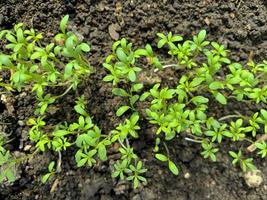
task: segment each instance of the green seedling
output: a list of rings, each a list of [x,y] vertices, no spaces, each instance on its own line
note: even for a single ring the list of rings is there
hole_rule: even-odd
[[[173,161],[172,161],[166,156],[162,154],[155,154],[155,157],[159,160],[163,162],[167,162],[168,163],[168,167],[171,172],[175,175],[178,175],[179,174],[179,170],[178,169],[174,163]]]
[[[0,31],[0,39],[5,45],[5,53],[0,52],[0,71],[10,73],[9,80],[1,78],[0,86],[9,91],[21,91],[25,89],[29,89],[36,94],[37,103],[37,107],[35,111],[36,117],[31,117],[28,121],[28,125],[32,127],[29,132],[29,140],[35,144],[36,150],[30,154],[20,158],[12,158],[11,153],[5,149],[5,143],[1,143],[1,152],[2,162],[0,163],[1,169],[0,177],[2,182],[7,176],[8,181],[13,182],[14,178],[13,169],[15,165],[33,156],[40,151],[44,152],[50,149],[59,153],[65,150],[72,145],[69,136],[74,133],[69,130],[68,125],[58,124],[57,125],[47,124],[45,120],[50,105],[56,103],[56,100],[64,96],[71,90],[76,90],[79,83],[92,72],[92,68],[86,58],[84,54],[90,51],[89,45],[78,40],[78,38],[73,32],[68,32],[66,28],[69,16],[67,15],[60,21],[60,31],[53,40],[53,42],[43,46],[43,37],[42,33],[37,33],[33,28],[27,29],[22,23],[16,24],[12,30],[6,30]],[[54,173],[52,163],[49,166],[49,173],[44,176],[42,180],[44,183]],[[60,95],[56,95],[48,92],[57,87],[61,88],[65,91]],[[84,107],[76,105],[75,109],[82,113]]]
[[[267,151],[265,139],[254,142],[256,135],[266,136],[267,131],[267,111],[263,108],[266,102],[267,92],[266,80],[267,74],[267,60],[260,63],[255,63],[250,59],[246,65],[233,62],[228,58],[229,51],[222,45],[206,39],[206,31],[202,30],[190,40],[184,40],[180,35],[158,33],[159,39],[157,46],[168,55],[170,59],[162,61],[150,44],[137,49],[124,38],[115,42],[112,47],[112,52],[106,59],[103,65],[108,73],[103,80],[110,83],[113,94],[120,97],[123,102],[116,112],[116,117],[123,117],[122,121],[114,126],[114,130],[103,133],[90,114],[86,105],[87,101],[84,96],[79,96],[75,102],[73,117],[67,121],[63,121],[56,124],[51,123],[53,104],[59,106],[59,99],[73,91],[77,91],[79,84],[94,71],[85,56],[90,50],[89,45],[80,41],[75,33],[67,31],[68,16],[64,16],[60,23],[60,30],[51,43],[44,45],[42,34],[38,33],[33,29],[28,29],[22,24],[15,25],[13,29],[0,31],[0,39],[5,45],[5,51],[0,53],[0,70],[11,76],[7,77],[0,77],[0,87],[11,92],[18,91],[32,91],[36,96],[37,101],[34,116],[30,117],[27,124],[31,127],[29,131],[29,139],[36,149],[33,153],[20,158],[13,158],[12,153],[7,144],[7,138],[0,137],[0,181],[7,180],[11,182],[15,180],[14,169],[16,165],[40,152],[44,153],[51,151],[58,155],[56,170],[54,161],[49,164],[48,173],[43,176],[42,181],[46,182],[53,175],[60,172],[60,165],[62,161],[62,152],[74,149],[76,166],[93,168],[97,164],[109,160],[109,152],[115,152],[119,155],[112,168],[112,177],[132,182],[134,189],[146,183],[144,164],[131,144],[133,140],[138,140],[140,135],[145,133],[141,127],[149,124],[152,128],[150,134],[155,134],[155,144],[153,148],[156,159],[167,163],[169,169],[173,174],[178,175],[179,171],[175,163],[170,159],[171,155],[168,149],[169,141],[184,139],[188,142],[193,142],[200,145],[203,149],[200,153],[203,157],[216,161],[216,154],[228,141],[235,145],[239,152],[229,151],[233,165],[239,164],[243,171],[254,169],[253,158],[244,158],[242,152],[247,143],[253,144],[262,158],[266,157]],[[172,66],[174,71],[179,71],[177,81],[167,87],[164,82],[153,84],[141,82],[140,72],[145,69],[152,73],[156,73],[167,68]],[[250,116],[246,116],[228,106],[234,103],[239,103],[249,108],[255,104],[258,105],[248,112]],[[55,88],[61,88],[63,92],[55,95]],[[166,151],[166,155],[160,152],[163,144]],[[214,112],[214,107],[227,112]]]
[[[263,109],[256,111],[249,116],[245,116],[236,111],[229,115],[223,116],[217,113],[210,113],[210,108],[217,103],[219,107],[227,108],[228,102],[237,101],[241,103],[258,104],[259,106],[266,103],[266,77],[267,61],[257,64],[250,60],[246,66],[232,61],[228,58],[229,51],[221,44],[206,39],[206,31],[202,30],[190,40],[183,41],[183,37],[169,33],[168,34],[158,33],[159,40],[157,44],[158,48],[167,48],[167,54],[171,56],[170,60],[165,61],[161,61],[150,44],[146,44],[144,48],[134,50],[132,43],[129,43],[124,39],[115,42],[112,49],[113,53],[107,57],[104,67],[110,72],[103,80],[113,83],[113,93],[128,101],[115,112],[119,117],[130,112],[140,112],[136,104],[138,102],[140,104],[145,103],[146,118],[151,125],[155,128],[155,142],[154,151],[157,159],[168,163],[169,168],[174,174],[178,174],[178,169],[169,157],[159,152],[162,142],[168,152],[168,146],[166,142],[179,138],[185,135],[185,140],[201,144],[203,150],[201,154],[204,158],[208,158],[215,162],[217,153],[225,142],[235,142],[238,147],[242,149],[243,145],[239,146],[239,142],[252,143],[256,136],[264,129],[263,135],[267,132],[267,112]],[[152,85],[138,82],[139,73],[135,73],[134,77],[130,78],[129,73],[130,67],[141,66],[139,63],[143,63],[144,57],[149,65],[155,68],[155,73],[168,67],[174,67],[174,70],[179,70],[180,76],[175,88],[162,87],[159,83]],[[243,159],[241,149],[237,154],[231,151],[230,156],[234,158],[233,164],[239,163],[243,171],[253,168],[252,158]],[[129,135],[125,124],[120,124],[113,133],[115,139],[119,138],[129,144],[127,137],[121,135]],[[129,166],[128,161],[124,160],[116,163],[116,177],[120,176],[124,177]],[[266,148],[265,142],[257,142],[258,154],[265,158],[266,155]],[[137,84],[140,88],[137,93],[133,93],[133,89]],[[123,151],[125,155],[126,148],[131,148],[128,145]],[[144,67],[137,67],[141,69]]]
[[[241,151],[238,151],[238,153],[236,153],[232,151],[229,152],[229,153],[232,158],[233,158],[235,159],[231,162],[235,165],[238,163],[243,171],[246,172],[248,169],[251,170],[255,169],[255,167],[252,163],[253,159],[251,158],[243,159],[243,156]]]
[[[263,142],[256,143],[255,145],[259,151],[258,154],[261,155],[262,158],[265,158],[267,154],[267,146],[266,142],[263,141]]]
[[[50,163],[48,167],[48,173],[45,174],[42,178],[42,183],[46,183],[51,176],[55,174],[55,168],[54,170],[55,162],[53,161],[51,162]]]
[[[218,148],[214,148],[214,144],[212,143],[208,143],[205,141],[203,141],[201,145],[203,149],[203,152],[202,150],[201,155],[205,158],[210,158],[214,163],[217,160],[216,155],[216,154],[219,150]]]

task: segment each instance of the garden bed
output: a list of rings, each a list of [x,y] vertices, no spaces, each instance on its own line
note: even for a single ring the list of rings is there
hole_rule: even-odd
[[[116,111],[123,99],[113,96],[111,85],[102,81],[107,72],[102,65],[105,58],[111,51],[111,47],[114,40],[124,37],[129,40],[137,47],[144,47],[147,42],[156,46],[157,38],[155,33],[172,31],[189,39],[203,29],[207,30],[209,40],[218,41],[231,51],[229,57],[233,60],[244,64],[250,59],[260,61],[267,58],[267,3],[263,0],[248,1],[236,0],[225,2],[208,0],[176,1],[165,0],[156,2],[151,0],[103,1],[86,0],[82,1],[69,0],[59,1],[23,1],[9,0],[0,4],[0,29],[11,28],[15,23],[22,22],[44,33],[46,39],[53,37],[58,27],[60,19],[66,14],[70,14],[69,29],[81,36],[92,47],[88,58],[95,71],[89,78],[80,85],[77,93],[86,97],[88,111],[95,122],[105,133],[113,129],[123,119],[115,116]],[[73,154],[74,149],[70,149],[62,154],[62,171],[51,179],[45,185],[41,181],[41,176],[46,173],[49,162],[58,158],[58,154],[52,153],[39,154],[20,165],[17,170],[17,179],[12,185],[0,185],[0,193],[3,199],[99,199],[103,200],[114,199],[132,199],[136,200],[163,199],[230,199],[247,199],[251,200],[266,199],[267,195],[267,164],[266,160],[255,158],[254,163],[261,172],[262,184],[255,188],[251,188],[245,183],[244,175],[240,169],[232,166],[228,152],[233,144],[228,144],[217,154],[217,162],[213,163],[200,155],[201,145],[182,139],[173,141],[168,144],[173,161],[178,165],[181,173],[177,176],[172,175],[165,165],[156,160],[152,154],[154,144],[151,134],[154,130],[144,121],[141,122],[140,139],[131,141],[138,155],[143,159],[148,171],[146,175],[148,183],[135,191],[128,183],[120,182],[111,178],[110,165],[115,156],[110,149],[110,159],[102,164],[91,169],[87,168],[77,168]],[[15,139],[8,144],[10,149],[20,157],[33,151],[34,145],[27,140],[28,127],[25,122],[33,115],[36,99],[29,90],[6,97],[0,104],[1,122],[12,123],[5,125],[1,125],[2,130],[13,135]],[[74,116],[73,110],[74,102],[74,91],[60,100],[60,110],[52,110],[53,116],[50,122],[70,121]],[[145,70],[146,74],[152,74],[157,83],[159,79],[163,85],[174,86],[182,72],[169,69],[154,74],[153,70]],[[234,109],[244,113],[253,108],[241,103],[230,102],[226,109],[219,106],[213,107],[211,112],[228,114]],[[155,82],[143,76],[144,81]],[[245,146],[250,144],[244,142]]]

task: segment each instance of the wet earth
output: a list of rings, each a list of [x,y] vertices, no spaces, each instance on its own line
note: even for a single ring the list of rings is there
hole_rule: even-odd
[[[55,34],[62,16],[69,13],[70,17],[69,28],[78,33],[90,44],[92,49],[88,57],[92,66],[97,70],[83,83],[78,92],[85,95],[88,102],[88,109],[94,120],[105,133],[112,130],[118,121],[114,114],[121,100],[113,96],[110,85],[103,82],[102,79],[106,73],[101,64],[106,56],[110,53],[112,43],[117,39],[124,37],[131,41],[137,47],[142,47],[147,43],[151,43],[155,46],[157,40],[156,33],[171,31],[189,38],[203,28],[207,30],[209,40],[215,40],[223,44],[231,51],[230,56],[232,60],[244,63],[251,57],[256,61],[267,59],[267,2],[263,0],[253,0],[249,1],[237,0],[224,1],[220,0],[163,0],[159,1],[147,0],[127,0],[123,1],[103,0],[4,0],[0,0],[0,29],[11,28],[15,23],[22,22],[44,33],[45,38],[49,38]],[[202,158],[199,145],[181,139],[170,144],[170,153],[181,170],[179,176],[172,176],[165,165],[158,162],[152,156],[153,141],[148,136],[151,132],[151,127],[143,123],[141,140],[133,141],[133,145],[148,169],[147,178],[149,183],[138,190],[134,190],[126,183],[112,180],[110,176],[110,168],[111,160],[90,169],[76,167],[72,149],[62,154],[62,172],[53,178],[46,184],[41,183],[40,176],[45,173],[51,159],[56,159],[58,155],[51,153],[40,154],[29,160],[18,167],[17,181],[10,185],[0,185],[0,193],[1,199],[15,200],[42,199],[53,199],[110,200],[114,199],[147,200],[161,199],[176,200],[204,200],[208,199],[219,200],[267,200],[267,161],[255,158],[255,163],[260,171],[260,175],[263,179],[261,185],[253,187],[247,183],[244,175],[240,169],[233,167],[227,152],[228,145],[219,153],[217,162],[213,163]],[[24,122],[33,114],[35,98],[27,91],[9,97],[10,108],[1,101],[0,106],[0,120],[11,124],[1,126],[1,130],[15,135],[15,139],[8,147],[18,155],[24,155],[34,150],[26,138],[28,129]],[[69,113],[73,106],[73,99],[71,95],[62,100],[63,108],[54,115],[54,121],[66,120],[66,116],[70,119],[73,113]],[[170,80],[163,74],[160,78],[167,84]],[[219,108],[213,112],[225,112]],[[238,109],[246,110],[241,105]]]

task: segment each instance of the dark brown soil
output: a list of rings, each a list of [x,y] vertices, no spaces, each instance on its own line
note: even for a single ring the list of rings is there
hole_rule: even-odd
[[[120,99],[113,97],[109,85],[101,81],[106,72],[100,64],[110,51],[113,40],[109,33],[109,27],[112,23],[120,37],[124,37],[130,40],[137,46],[143,46],[148,42],[156,45],[156,32],[166,32],[171,31],[189,38],[202,29],[206,29],[210,40],[216,40],[225,45],[231,52],[231,59],[245,63],[252,54],[255,60],[261,60],[267,57],[267,5],[266,0],[231,0],[227,1],[217,0],[127,0],[123,1],[103,0],[0,0],[0,29],[9,28],[17,22],[23,22],[43,32],[48,39],[58,28],[59,21],[63,15],[70,14],[70,28],[82,35],[92,48],[90,55],[90,61],[97,71],[83,84],[78,92],[85,95],[89,103],[87,108],[94,118],[94,122],[98,124],[105,133],[109,131],[118,123],[114,113],[120,103]],[[133,140],[133,144],[149,169],[146,175],[149,181],[147,185],[137,191],[133,191],[127,184],[114,182],[110,177],[109,162],[91,169],[76,169],[72,151],[63,154],[63,161],[62,172],[44,185],[40,182],[40,175],[46,172],[48,163],[52,159],[57,159],[57,155],[49,154],[39,155],[20,166],[18,172],[19,179],[11,186],[0,185],[0,199],[77,199],[88,200],[98,199],[105,200],[118,199],[151,200],[155,199],[184,200],[188,199],[195,200],[209,199],[220,200],[267,200],[267,162],[263,160],[256,160],[257,167],[262,171],[264,180],[258,188],[249,188],[244,181],[243,175],[239,169],[232,167],[231,163],[225,150],[218,155],[218,162],[212,163],[204,159],[199,155],[200,149],[198,145],[187,142],[183,139],[170,144],[171,154],[181,171],[178,177],[172,176],[165,166],[155,160],[151,155],[151,147],[153,143],[148,138],[152,128],[143,123],[140,143]],[[25,122],[32,113],[35,98],[27,93],[22,94],[14,95],[10,101],[14,108],[13,113],[9,112],[6,105],[0,104],[1,121],[12,123],[1,127],[2,131],[11,132],[16,137],[10,148],[19,153],[29,153],[23,148],[28,144],[26,140],[28,128],[19,123],[19,119]],[[56,113],[54,121],[67,120],[74,114],[70,112],[73,104],[71,95],[62,102],[64,108]],[[167,75],[160,77],[168,83]],[[186,173],[190,173],[190,177],[185,178]]]

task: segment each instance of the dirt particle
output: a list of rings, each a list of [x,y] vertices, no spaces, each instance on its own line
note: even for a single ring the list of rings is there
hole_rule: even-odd
[[[23,120],[19,120],[18,123],[19,126],[24,126],[25,124]]]
[[[30,145],[26,145],[23,150],[25,151],[29,151],[30,150],[32,146]]]
[[[251,171],[247,171],[249,172],[245,173],[244,178],[247,185],[251,188],[255,188],[260,186],[263,181],[262,172],[259,170],[255,170]]]
[[[229,14],[230,18],[234,19],[235,18],[235,14],[232,12]]]
[[[140,196],[141,194],[141,199],[146,200],[153,200],[157,199],[154,191],[153,191],[149,189],[145,188],[146,189],[142,190]]]
[[[187,179],[189,179],[191,176],[191,174],[187,172],[187,173],[184,174],[184,178]]]
[[[97,7],[97,10],[101,12],[103,12],[105,9],[105,5],[101,2],[100,2]]]
[[[210,20],[207,16],[204,20],[207,25],[209,26],[210,24]]]
[[[119,14],[120,13],[121,13],[123,6],[122,8],[122,3],[121,2],[117,2],[116,5],[116,7],[115,12]]]
[[[142,200],[139,194],[138,194],[134,196],[133,196],[132,200]]]
[[[121,181],[115,186],[114,190],[117,196],[118,195],[123,194],[129,187],[129,186],[125,181]]]
[[[4,17],[1,13],[0,15],[0,26],[3,25],[4,19]]]
[[[56,179],[53,184],[51,188],[50,193],[51,193],[55,192],[58,186],[59,182],[59,181],[60,180]]]
[[[110,37],[115,40],[118,40],[120,36],[118,32],[117,32],[119,28],[119,25],[115,24],[111,24],[110,26],[109,24],[108,30]]]

